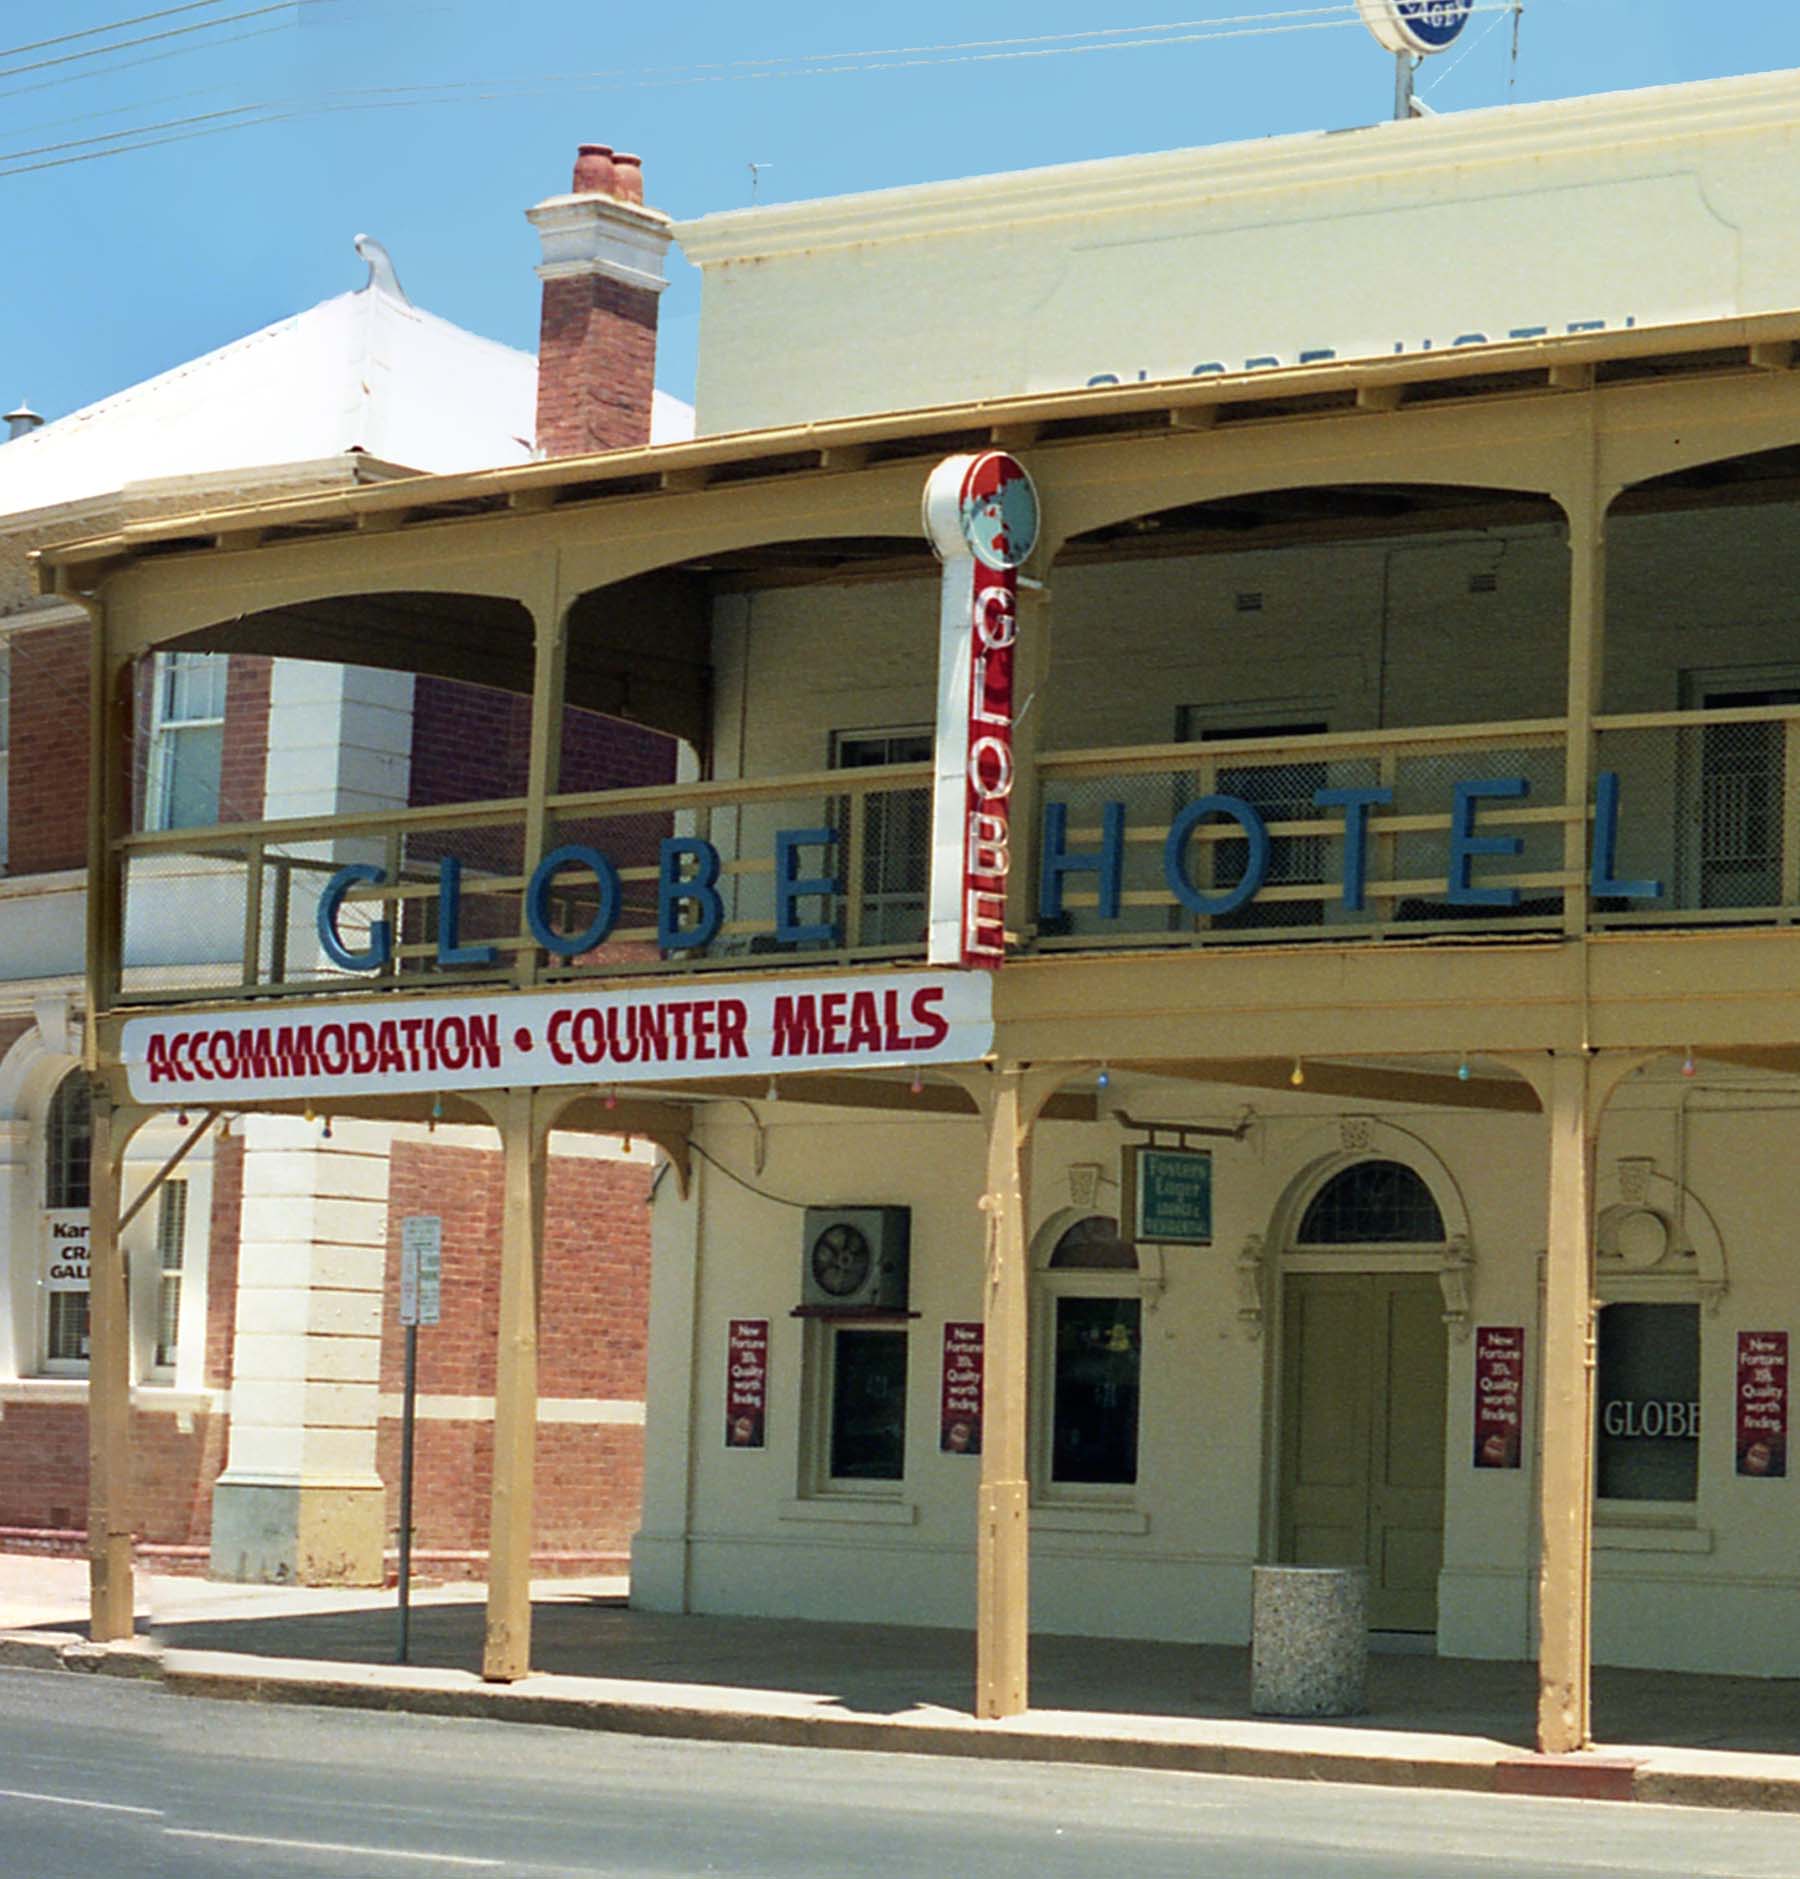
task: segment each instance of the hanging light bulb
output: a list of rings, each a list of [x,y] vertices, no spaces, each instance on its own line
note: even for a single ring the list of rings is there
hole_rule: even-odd
[[[771,1074],[765,1095],[767,1100],[772,1101],[779,1100],[779,1092],[776,1078]]]
[[[1103,1090],[1109,1088],[1111,1083],[1111,1078],[1108,1068],[1103,1064],[1099,1069],[1096,1079],[1096,1088]]]
[[[303,1110],[303,1120],[309,1124],[313,1123],[318,1117],[310,1099],[308,1099]]]
[[[1305,1085],[1305,1072],[1301,1060],[1296,1057],[1290,1076],[1290,1084],[1297,1089]]]
[[[604,1099],[604,1106],[608,1111],[617,1108],[618,1098],[616,1086],[609,1088]]]
[[[231,1116],[220,1116],[217,1137],[221,1141],[229,1139],[231,1130]]]
[[[623,1151],[626,1156],[630,1156],[633,1151],[633,1138],[627,1133],[622,1139],[622,1145]]]
[[[1697,1072],[1697,1068],[1692,1048],[1688,1047],[1681,1068],[1681,1074],[1686,1078],[1693,1078]]]
[[[328,1113],[323,1119],[322,1135],[324,1139],[328,1140],[332,1138],[332,1119]]]
[[[442,1114],[442,1100],[441,1094],[435,1096],[428,1120],[428,1133],[434,1133]]]
[[[916,1096],[921,1094],[924,1086],[921,1072],[916,1066],[912,1072],[910,1083],[910,1093]]]
[[[1466,1082],[1470,1079],[1470,1066],[1465,1056],[1459,1063],[1456,1073],[1459,1081]]]
[[[184,1128],[188,1126],[189,1122],[188,1113],[185,1108],[178,1111],[176,1118],[177,1125]]]

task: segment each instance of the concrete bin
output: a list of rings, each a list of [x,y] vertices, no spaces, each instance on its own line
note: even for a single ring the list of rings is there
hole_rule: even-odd
[[[1291,1717],[1349,1716],[1367,1710],[1367,1575],[1363,1568],[1321,1568],[1290,1566],[1257,1566],[1253,1568],[1251,1707],[1252,1714]]]

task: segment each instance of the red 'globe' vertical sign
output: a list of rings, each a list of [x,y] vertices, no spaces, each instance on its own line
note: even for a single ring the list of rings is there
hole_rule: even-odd
[[[1018,571],[1036,546],[1040,519],[1036,491],[1024,467],[1007,452],[991,451],[947,458],[928,479],[924,504],[925,530],[943,564],[928,949],[931,964],[997,969],[1004,960],[1006,887],[1011,865],[1010,802],[1013,787],[1014,659],[1018,621]]]

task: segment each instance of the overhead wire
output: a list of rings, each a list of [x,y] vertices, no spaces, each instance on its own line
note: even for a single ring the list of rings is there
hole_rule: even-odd
[[[0,155],[0,179],[242,130],[349,112],[421,108],[451,104],[510,102],[565,91],[669,89],[719,83],[830,76],[1160,48],[1250,37],[1339,29],[1361,23],[1356,0],[1336,0],[1336,4],[1064,33],[762,58],[669,67],[623,68],[434,84],[339,88],[312,96],[269,99],[62,142],[27,147]],[[1515,0],[1476,0],[1471,13],[1514,13]],[[288,9],[306,0],[280,0],[279,4],[232,15],[216,24]]]
[[[292,12],[304,5],[319,0],[271,0],[270,4],[244,10],[213,20],[172,28],[53,58],[0,69],[0,78],[8,78],[32,72],[107,56],[111,53],[174,38],[215,31],[218,27],[278,12]]]
[[[228,4],[228,0],[185,0],[182,4],[124,18],[37,41],[0,49],[0,58],[8,58],[166,18]]]

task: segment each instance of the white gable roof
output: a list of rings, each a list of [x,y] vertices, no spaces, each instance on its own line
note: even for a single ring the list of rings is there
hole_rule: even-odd
[[[536,361],[533,355],[476,335],[420,308],[384,283],[378,266],[368,286],[333,298],[0,446],[0,517],[122,492],[142,482],[326,460],[354,452],[415,471],[447,474],[530,461],[535,426]],[[692,408],[658,391],[653,412],[652,442],[674,441],[693,434]]]

